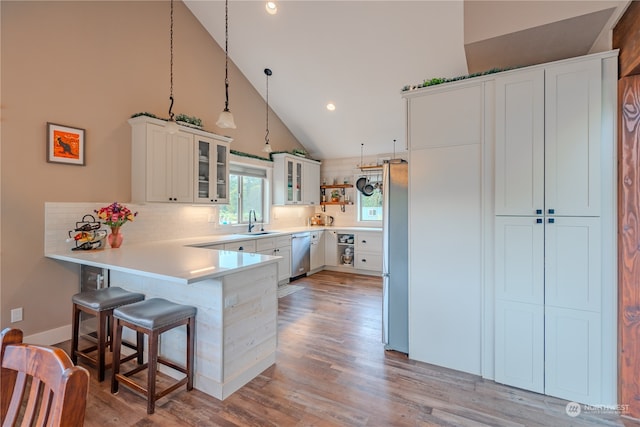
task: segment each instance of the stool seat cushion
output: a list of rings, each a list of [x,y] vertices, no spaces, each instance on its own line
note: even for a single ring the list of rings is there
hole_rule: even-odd
[[[153,298],[120,307],[114,310],[113,316],[138,326],[151,330],[162,328],[190,317],[195,316],[197,310],[194,306],[183,305],[171,302],[161,298]]]
[[[96,311],[100,311],[112,309],[117,307],[136,302],[143,301],[145,297],[144,294],[127,291],[119,287],[109,287],[105,288],[81,292],[73,295],[72,300],[73,303],[89,308]]]

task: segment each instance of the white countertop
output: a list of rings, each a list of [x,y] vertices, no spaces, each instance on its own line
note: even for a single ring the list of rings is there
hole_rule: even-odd
[[[355,227],[311,226],[313,227],[300,227],[271,231],[267,234],[236,234],[203,236],[183,239],[122,246],[117,249],[106,248],[87,251],[70,251],[62,253],[46,253],[45,257],[63,261],[109,269],[187,284],[199,281],[223,276],[233,272],[254,268],[260,265],[277,262],[280,257],[252,253],[206,249],[197,247],[221,243],[275,237],[299,232],[325,230],[348,231],[381,231],[381,228]]]

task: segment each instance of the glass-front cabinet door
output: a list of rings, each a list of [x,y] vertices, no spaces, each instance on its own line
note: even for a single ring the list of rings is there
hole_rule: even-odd
[[[291,159],[286,159],[286,175],[287,195],[286,204],[298,204],[302,202],[302,173],[303,163]]]
[[[195,201],[198,203],[228,203],[228,171],[229,147],[227,143],[221,142],[208,137],[196,136],[196,149],[197,153],[195,169],[197,173],[196,181]]]

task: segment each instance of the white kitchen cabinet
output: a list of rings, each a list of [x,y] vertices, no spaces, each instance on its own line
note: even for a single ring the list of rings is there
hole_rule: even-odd
[[[328,266],[334,267],[338,265],[338,235],[337,231],[333,230],[325,230],[324,234],[325,260],[325,265]]]
[[[614,265],[612,249],[602,250],[602,219],[613,221],[612,205],[604,211],[601,202],[604,179],[610,189],[614,181],[613,166],[603,163],[603,152],[613,162],[613,137],[602,133],[602,124],[611,118],[611,112],[603,116],[603,61],[599,56],[549,65],[529,71],[517,71],[496,78],[495,214],[495,343],[495,381],[587,404],[597,404],[612,397],[602,392],[603,353],[611,360],[614,348],[602,348],[603,294],[603,265]]]
[[[383,245],[381,232],[357,232],[355,235],[355,268],[363,270],[370,270],[382,273],[382,249]]]
[[[324,230],[319,230],[317,231],[311,231],[310,262],[310,271],[312,272],[321,268],[325,265],[325,240],[324,236],[325,232]]]
[[[164,121],[144,116],[140,116],[129,120],[132,130],[132,154],[131,169],[132,201],[140,203],[149,202],[194,203],[228,203],[228,159],[230,138],[224,137],[184,126],[180,126],[178,132],[174,134],[167,132]]]
[[[544,306],[540,304],[533,304],[501,300],[497,300],[495,304],[496,327],[495,334],[496,349],[495,354],[495,380],[498,382],[533,391],[544,394],[544,343],[545,339],[544,324]]]
[[[224,250],[238,251],[242,251],[255,253],[257,251],[256,240],[243,240],[243,241],[224,243]]]
[[[303,175],[302,184],[303,182],[303,191],[302,193],[304,205],[320,205],[320,163],[313,161],[309,162],[305,162],[302,169]]]
[[[476,374],[499,382],[587,404],[616,404],[616,166],[615,162],[617,51],[611,51],[508,71],[405,92],[409,149],[409,290],[409,358]]]
[[[593,59],[554,65],[545,68],[545,164],[544,169],[545,207],[547,213],[562,216],[601,216],[601,185],[602,111],[602,70],[601,59]]]
[[[496,79],[495,152],[495,211],[496,215],[529,215],[542,214],[544,204],[544,69],[536,69],[531,71],[512,74]]]
[[[148,123],[146,127],[147,134],[146,167],[146,189],[145,200],[152,202],[193,202],[193,136],[182,132],[171,134],[167,133],[163,127]]]
[[[274,164],[273,181],[273,205],[319,205],[320,199],[320,171],[319,162],[287,154],[279,153],[273,155]]]
[[[196,156],[194,156],[197,176],[195,183],[194,198],[196,203],[212,203],[221,204],[228,203],[229,150],[229,143],[224,141],[218,141],[212,138],[196,135],[194,135],[195,141]]]
[[[255,240],[256,248],[256,252],[262,254],[276,256],[280,256],[281,258],[278,262],[278,283],[287,283],[291,276],[291,235],[275,237],[263,238]]]

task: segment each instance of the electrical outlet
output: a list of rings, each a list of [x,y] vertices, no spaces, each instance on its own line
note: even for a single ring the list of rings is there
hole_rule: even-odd
[[[239,299],[237,294],[232,295],[228,296],[225,299],[225,308],[232,307],[238,304]]]
[[[23,309],[21,306],[20,308],[12,309],[11,312],[11,323],[19,322],[23,320]]]

